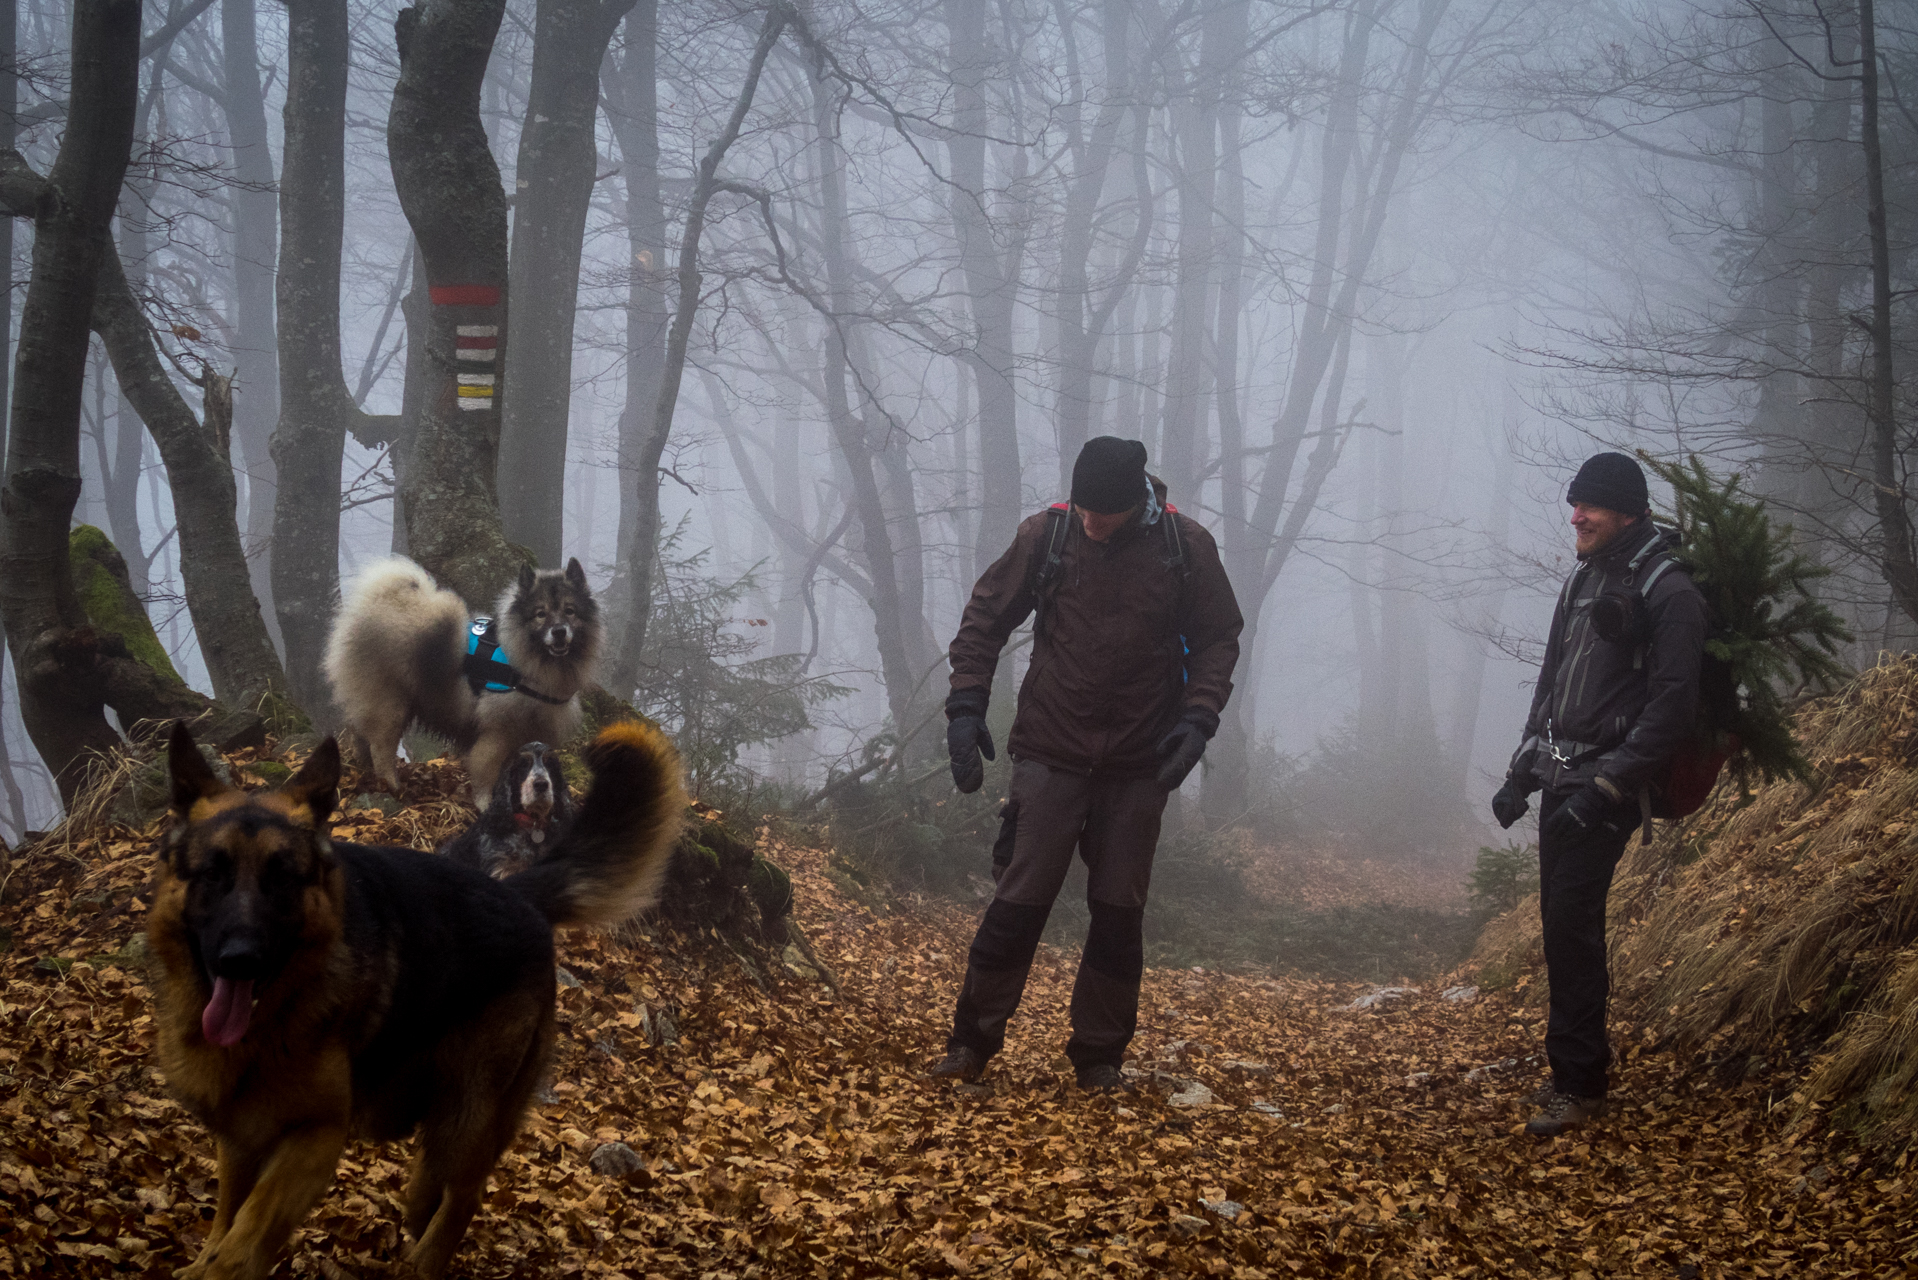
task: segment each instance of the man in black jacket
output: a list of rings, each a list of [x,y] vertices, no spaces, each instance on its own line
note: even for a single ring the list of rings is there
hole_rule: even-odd
[[[1649,815],[1650,797],[1662,784],[1672,757],[1694,732],[1707,617],[1706,602],[1672,552],[1669,536],[1651,523],[1646,477],[1633,458],[1603,452],[1586,461],[1568,489],[1578,562],[1560,594],[1524,736],[1492,808],[1507,829],[1528,810],[1528,794],[1543,789],[1540,817],[1540,902],[1550,994],[1546,1049],[1553,1077],[1526,1129],[1535,1136],[1556,1136],[1605,1114],[1610,1055],[1605,1025],[1609,986],[1605,937],[1606,903],[1612,876],[1632,833]]]

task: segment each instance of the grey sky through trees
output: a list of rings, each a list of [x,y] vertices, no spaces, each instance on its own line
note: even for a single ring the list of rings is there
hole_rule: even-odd
[[[635,474],[632,423],[650,424],[659,367],[696,167],[736,109],[765,6],[640,3],[615,29],[600,75],[594,154],[577,252],[564,215],[541,224],[543,262],[579,262],[569,375],[550,341],[506,342],[500,392],[511,407],[518,351],[541,353],[525,394],[566,409],[564,426],[512,410],[510,525],[581,559],[599,589],[612,582],[642,485],[655,485],[661,527],[724,583],[752,571],[733,630],[852,692],[813,707],[814,731],[749,748],[752,768],[815,785],[891,718],[910,731],[944,696],[940,656],[973,578],[1025,515],[1056,499],[1078,440],[1102,432],[1144,439],[1176,502],[1219,536],[1242,601],[1258,609],[1217,763],[1190,798],[1225,818],[1277,752],[1306,761],[1329,742],[1371,760],[1432,759],[1477,811],[1512,745],[1551,594],[1570,554],[1561,495],[1572,464],[1601,445],[1704,452],[1717,469],[1743,468],[1835,572],[1828,589],[1861,636],[1854,663],[1918,633],[1885,581],[1883,475],[1902,510],[1915,362],[1911,248],[1918,233],[1918,31],[1902,5],[1875,8],[1877,165],[1885,209],[1876,314],[1858,5],[1789,0],[1593,4],[1559,0],[943,0],[942,4],[802,4],[767,56],[697,244],[701,289],[659,474]],[[238,526],[258,584],[275,551],[256,424],[283,422],[275,337],[257,320],[264,279],[286,265],[263,215],[284,188],[289,8],[148,5],[136,143],[115,236],[176,383],[197,412],[202,368],[234,375]],[[339,367],[360,426],[402,412],[415,255],[388,154],[397,6],[348,2]],[[91,361],[82,419],[80,518],[114,533],[137,518],[154,624],[190,684],[213,691],[183,595],[173,502],[158,452],[101,360]],[[508,0],[479,90],[479,114],[511,219],[557,180],[521,181],[540,5]],[[45,174],[68,122],[70,5],[19,5],[19,151]],[[340,467],[340,572],[394,547],[393,462],[368,428],[346,435]],[[52,820],[53,794],[23,731],[10,666],[0,721],[22,812],[0,791],[0,833]],[[34,237],[17,219],[13,253],[16,328]],[[535,508],[562,476],[560,510]],[[565,305],[557,287],[523,315]]]

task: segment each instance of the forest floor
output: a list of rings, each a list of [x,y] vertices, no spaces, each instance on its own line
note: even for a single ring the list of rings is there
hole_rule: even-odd
[[[746,1277],[1207,1275],[1226,1276],[1876,1276],[1918,1273],[1918,1221],[1904,1164],[1864,1154],[1760,1085],[1730,1086],[1622,1030],[1616,1113],[1584,1136],[1540,1142],[1523,1136],[1524,1096],[1542,1083],[1542,1013],[1517,990],[1448,1001],[1436,981],[1363,1012],[1346,1009],[1371,987],[1191,970],[1149,970],[1132,1062],[1146,1087],[1135,1095],[1082,1096],[1060,1054],[1076,953],[1043,948],[1008,1048],[977,1087],[935,1085],[922,1074],[940,1048],[976,911],[925,900],[872,908],[840,894],[826,854],[763,837],[767,852],[793,872],[798,919],[841,990],[788,972],[764,993],[722,946],[675,937],[564,936],[559,1040],[551,1090],[502,1164],[453,1270],[470,1277],[612,1274],[739,1280]],[[0,913],[10,943],[0,961],[0,1275],[168,1274],[196,1254],[215,1191],[209,1138],[165,1096],[135,938],[151,866],[151,836],[121,829],[111,838],[17,862]],[[405,1149],[354,1146],[280,1274],[358,1277],[396,1273]],[[360,809],[336,834],[363,840],[403,837],[402,819]],[[594,1152],[624,1142],[645,1166],[622,1177],[594,1171]]]

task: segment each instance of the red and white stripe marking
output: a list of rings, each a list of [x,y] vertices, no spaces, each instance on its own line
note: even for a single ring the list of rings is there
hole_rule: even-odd
[[[462,410],[484,410],[492,407],[496,377],[493,372],[479,372],[476,367],[492,366],[497,359],[498,327],[491,325],[459,325],[456,332],[457,356],[462,371],[457,375],[459,405]],[[475,368],[475,372],[465,372],[469,368]]]
[[[496,390],[496,368],[498,353],[499,327],[493,324],[460,324],[456,326],[457,397],[461,410],[486,410],[493,407]],[[500,300],[500,291],[496,286],[474,285],[433,285],[428,292],[434,305],[469,307],[496,307]]]

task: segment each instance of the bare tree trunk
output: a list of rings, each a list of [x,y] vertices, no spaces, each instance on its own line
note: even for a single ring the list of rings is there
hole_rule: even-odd
[[[1195,489],[1199,461],[1206,451],[1208,420],[1205,404],[1210,382],[1207,369],[1208,323],[1214,310],[1213,205],[1216,176],[1216,119],[1210,106],[1207,80],[1221,73],[1209,23],[1202,56],[1171,106],[1172,134],[1177,146],[1178,235],[1171,346],[1165,383],[1164,424],[1156,464],[1175,500],[1198,504]]]
[[[9,152],[16,149],[18,137],[18,34],[18,0],[0,0],[0,149]],[[9,392],[13,361],[12,343],[14,227],[12,217],[0,218],[0,270],[4,271],[6,288],[0,291],[0,358],[0,400],[0,406],[10,406]],[[5,408],[0,408],[0,474],[4,474],[7,453],[8,425]]]
[[[1467,636],[1471,648],[1454,689],[1446,747],[1451,759],[1456,794],[1469,795],[1474,791],[1472,770],[1488,657],[1486,641],[1476,636]],[[1486,450],[1496,459],[1487,532],[1495,548],[1505,549],[1509,536],[1513,504],[1508,497],[1512,493],[1513,457],[1503,430],[1487,430]],[[1485,599],[1479,627],[1484,636],[1497,633],[1508,588],[1503,580]],[[1516,389],[1508,383],[1506,390],[1507,422],[1513,417],[1520,402]]]
[[[1760,159],[1750,232],[1758,241],[1750,268],[1754,276],[1747,292],[1748,326],[1770,371],[1761,379],[1752,422],[1753,440],[1765,454],[1758,483],[1766,494],[1795,502],[1810,472],[1804,435],[1804,390],[1798,373],[1803,358],[1798,348],[1802,283],[1788,240],[1798,202],[1796,188],[1797,153],[1793,143],[1792,97],[1796,95],[1795,75],[1785,67],[1775,66],[1762,72],[1759,95]]]
[[[1104,96],[1089,135],[1083,136],[1078,103],[1083,96],[1071,19],[1061,2],[1059,20],[1066,43],[1069,74],[1066,122],[1074,167],[1061,220],[1058,304],[1060,378],[1056,430],[1062,493],[1070,488],[1070,468],[1088,436],[1097,350],[1115,307],[1129,285],[1150,232],[1151,208],[1148,185],[1136,190],[1135,241],[1137,249],[1107,283],[1105,300],[1095,305],[1089,279],[1095,224],[1123,119],[1130,105],[1132,73],[1129,43],[1130,8],[1123,0],[1105,0],[1102,10],[1104,27],[1103,60],[1106,76]],[[1144,164],[1144,136],[1141,130],[1134,159]],[[1146,107],[1131,108],[1142,127],[1146,120]]]
[[[151,593],[149,557],[144,553],[142,531],[138,513],[138,501],[145,436],[141,423],[115,384],[110,451],[105,426],[105,386],[100,387],[103,400],[99,454],[103,479],[102,499],[111,536],[126,562],[129,582],[135,595],[143,600]]]
[[[415,242],[412,255],[412,278],[400,306],[407,333],[400,420],[389,453],[395,479],[392,507],[391,551],[396,554],[410,554],[411,550],[407,537],[406,502],[419,434],[419,425],[431,396],[439,392],[439,372],[427,351],[426,339],[432,320],[427,276]]]
[[[366,443],[391,442],[397,420],[363,415],[347,389],[341,364],[339,300],[344,213],[345,108],[350,51],[347,0],[288,0],[289,33],[281,190],[282,226],[277,292],[280,368],[283,375],[279,424],[271,443],[280,483],[276,488],[271,561],[275,604],[286,651],[286,672],[293,700],[325,721],[329,695],[320,664],[329,622],[338,593],[341,464],[348,430]]]
[[[1855,205],[1845,196],[1858,180],[1859,157],[1850,142],[1855,97],[1849,77],[1841,73],[1856,53],[1857,31],[1840,24],[1835,30],[1821,96],[1813,109],[1809,132],[1813,141],[1813,243],[1827,247],[1810,266],[1805,297],[1807,368],[1817,388],[1807,409],[1814,474],[1808,478],[1798,506],[1813,518],[1799,521],[1799,538],[1815,537],[1818,529],[1838,527],[1852,507],[1843,495],[1852,479],[1847,461],[1860,455],[1869,425],[1859,412],[1858,398],[1844,391],[1853,376],[1845,350],[1852,323],[1843,296],[1847,272],[1843,247],[1855,238]]]
[[[236,343],[235,433],[247,475],[245,538],[255,595],[266,605],[269,630],[278,630],[273,616],[269,552],[274,520],[275,471],[269,445],[280,410],[279,368],[275,326],[276,199],[272,189],[274,175],[261,82],[253,0],[221,0],[225,112],[239,185],[232,192]]]
[[[716,170],[738,136],[754,100],[767,57],[793,14],[782,2],[769,7],[730,117],[699,163],[687,209],[686,225],[680,243],[677,277],[679,293],[670,328],[650,432],[639,449],[629,483],[636,485],[632,542],[623,546],[612,589],[627,592],[632,618],[611,657],[606,686],[619,697],[628,697],[637,684],[639,657],[643,650],[657,550],[659,517],[659,467],[671,430],[702,282],[698,256],[708,205],[723,184]]]
[[[517,158],[509,285],[519,321],[512,393],[503,400],[498,485],[506,537],[529,548],[541,565],[562,564],[562,519],[574,333],[584,231],[598,156],[595,133],[600,69],[613,33],[635,0],[538,0],[529,95]]]
[[[8,430],[6,407],[10,404],[9,389],[13,363],[12,318],[14,229],[12,217],[0,218],[0,270],[4,270],[6,288],[0,291],[0,476],[5,476]],[[12,152],[17,145],[18,125],[16,118],[18,99],[17,48],[18,0],[0,0],[0,147]],[[4,730],[0,728],[0,783],[4,784],[16,835],[25,829],[25,802],[9,755]],[[5,643],[4,611],[0,609],[0,645]],[[4,681],[0,678],[0,695],[4,693]],[[4,710],[4,696],[0,697],[0,711]]]
[[[1219,428],[1220,542],[1227,558],[1243,547],[1247,537],[1245,439],[1238,384],[1238,344],[1243,307],[1245,187],[1236,82],[1222,85],[1216,123],[1220,137],[1222,171],[1216,197],[1222,224],[1218,245],[1219,285],[1212,348]],[[1220,825],[1247,811],[1251,760],[1248,709],[1255,704],[1260,670],[1256,663],[1242,663],[1241,694],[1229,704],[1215,739],[1212,766],[1204,772],[1200,808],[1208,824]],[[1242,38],[1244,6],[1238,6]],[[1198,493],[1188,498],[1198,508]]]
[[[130,153],[137,88],[141,13],[138,0],[75,0],[72,24],[72,80],[67,125],[45,194],[31,206],[36,228],[33,262],[15,368],[5,488],[0,497],[0,610],[18,681],[22,715],[30,737],[69,801],[81,782],[88,753],[111,748],[118,739],[102,713],[97,667],[115,660],[73,640],[90,629],[74,588],[68,552],[68,526],[80,488],[79,429],[92,302],[100,263],[110,244],[108,230]]]
[[[1869,324],[1872,354],[1867,403],[1872,433],[1873,486],[1881,540],[1881,571],[1900,609],[1911,619],[1918,622],[1918,558],[1914,552],[1912,524],[1906,502],[1896,420],[1891,273],[1883,159],[1879,125],[1879,79],[1874,0],[1859,0],[1861,137],[1864,154],[1871,264],[1872,302]]]
[[[498,397],[507,366],[507,203],[480,114],[480,93],[505,0],[426,0],[400,12],[394,25],[401,63],[388,122],[389,157],[399,199],[417,242],[431,301],[428,324],[408,337],[419,344],[429,377],[404,478],[403,501],[408,545],[414,559],[477,610],[489,606],[526,558],[504,537],[495,486],[499,439]]]
[[[923,625],[923,608],[916,626],[908,622],[892,531],[875,470],[875,454],[864,412],[854,412],[846,386],[852,368],[846,342],[838,324],[826,325],[823,376],[829,425],[850,481],[851,497],[860,525],[864,563],[872,588],[868,597],[888,705],[895,728],[903,734],[914,722],[916,668],[908,639]],[[843,238],[847,212],[838,135],[838,117],[825,86],[816,75],[811,83],[821,199],[820,236],[827,275],[828,308],[833,316],[844,316],[852,309],[849,288],[851,269]]]
[[[955,105],[948,141],[952,184],[948,193],[973,327],[973,343],[966,360],[975,377],[979,407],[982,506],[975,549],[975,572],[982,572],[1009,546],[1023,512],[1013,329],[1013,318],[1023,231],[1019,230],[1003,252],[996,242],[986,204],[985,150],[989,123],[985,86],[997,68],[985,35],[986,0],[944,0]]]
[[[626,195],[626,221],[629,254],[626,311],[626,395],[617,430],[620,495],[617,550],[637,544],[641,502],[638,471],[651,434],[652,413],[657,404],[669,318],[665,297],[666,218],[660,189],[657,88],[657,0],[639,0],[626,19],[626,35],[612,75],[602,77],[608,117],[619,150]],[[631,575],[616,575],[607,601],[612,653],[628,653],[637,671],[638,649],[628,644],[627,636],[643,637],[643,616],[651,602],[633,599]]]
[[[926,620],[925,551],[915,480],[917,470],[910,455],[908,439],[901,435],[889,441],[877,455],[885,477],[882,495],[890,526],[898,530],[896,556],[901,630],[910,668],[917,682],[940,650]]]
[[[252,587],[236,520],[236,485],[228,459],[230,419],[220,418],[232,401],[217,402],[219,376],[210,370],[201,376],[210,398],[204,422],[197,420],[172,382],[155,349],[148,321],[131,293],[117,253],[110,248],[100,267],[91,323],[104,342],[124,395],[146,424],[166,466],[178,527],[180,566],[190,613],[217,699],[238,706],[257,706],[263,695],[285,690],[285,678]]]

